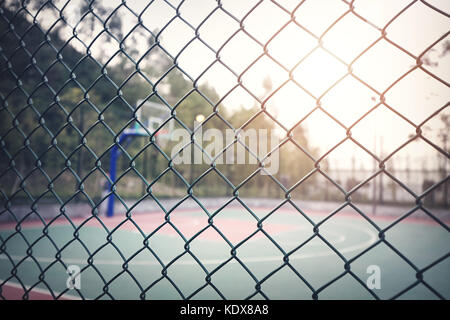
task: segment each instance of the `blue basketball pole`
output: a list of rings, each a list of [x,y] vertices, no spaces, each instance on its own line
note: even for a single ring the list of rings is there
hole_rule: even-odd
[[[109,173],[110,179],[108,186],[110,194],[108,197],[106,217],[112,217],[114,214],[114,204],[115,196],[113,192],[112,193],[112,188],[116,181],[117,160],[120,153],[120,148],[119,150],[118,144],[122,144],[128,137],[137,136],[148,136],[147,132],[136,129],[131,129],[123,132],[121,135],[117,144],[115,144],[111,151],[111,156]]]

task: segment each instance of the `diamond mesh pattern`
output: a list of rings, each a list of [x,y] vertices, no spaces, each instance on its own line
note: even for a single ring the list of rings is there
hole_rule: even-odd
[[[115,298],[109,290],[119,276],[128,275],[136,285],[142,298],[146,298],[150,290],[164,280],[168,281],[184,300],[193,298],[206,287],[211,287],[222,299],[226,298],[213,281],[213,276],[231,261],[238,262],[255,282],[254,292],[246,298],[260,296],[269,299],[261,287],[282,269],[290,269],[309,288],[314,299],[319,298],[322,291],[346,275],[350,275],[375,298],[380,298],[350,267],[366,252],[384,244],[415,270],[417,280],[391,298],[398,298],[419,284],[425,285],[437,298],[445,298],[423,278],[424,273],[449,257],[448,253],[420,269],[385,237],[386,232],[420,210],[448,232],[448,225],[423,202],[425,198],[448,182],[448,174],[418,194],[386,168],[386,162],[409,144],[419,140],[424,142],[448,160],[448,149],[425,136],[423,129],[449,107],[448,101],[418,125],[387,102],[385,97],[417,69],[448,88],[449,84],[442,76],[434,73],[428,54],[449,36],[449,31],[435,38],[418,53],[414,53],[391,38],[387,29],[416,5],[420,4],[442,17],[449,18],[448,13],[426,1],[410,1],[380,28],[357,10],[357,1],[336,1],[346,9],[327,23],[328,27],[318,33],[302,23],[302,19],[297,17],[310,0],[287,5],[284,1],[256,1],[238,16],[230,12],[222,1],[214,2],[213,10],[197,21],[191,21],[182,14],[186,0],[174,5],[171,1],[162,1],[169,17],[161,30],[149,30],[142,16],[152,13],[154,1],[149,1],[141,12],[137,12],[124,0],[112,11],[103,10],[93,1],[80,2],[81,9],[79,18],[72,17],[70,7],[79,1],[31,1],[1,1],[0,16],[1,23],[0,72],[2,80],[0,93],[2,125],[0,137],[2,164],[0,175],[2,206],[0,215],[13,221],[15,229],[8,237],[0,237],[0,252],[12,266],[9,277],[0,284],[0,297],[4,298],[1,289],[10,280],[16,281],[25,289],[24,300],[36,286],[45,286],[56,300],[68,291],[55,292],[45,275],[48,270],[57,266],[66,269],[69,264],[62,256],[65,249],[74,244],[80,245],[88,257],[81,273],[94,270],[103,284],[103,292],[98,298]],[[192,145],[202,148],[195,138],[195,129],[180,116],[183,104],[188,98],[197,95],[210,107],[202,126],[218,121],[236,133],[233,143],[241,144],[258,162],[257,168],[238,181],[214,164],[190,177],[174,164],[172,156],[158,143],[154,132],[149,132],[149,137],[134,155],[118,141],[124,130],[138,122],[136,108],[122,92],[134,83],[135,77],[148,86],[146,100],[157,99],[171,110],[170,117],[159,129],[172,120],[191,134],[191,142],[180,150],[178,154]],[[250,150],[238,133],[253,124],[261,116],[281,129],[282,139],[272,152],[286,144],[293,145],[314,164],[312,170],[290,187],[266,170],[263,163],[270,155],[260,158]],[[388,176],[415,199],[415,206],[384,227],[380,227],[352,199],[352,195],[380,175]],[[353,128],[380,107],[385,107],[415,128],[415,134],[393,151],[382,157],[352,136]],[[378,231],[378,240],[360,253],[348,260],[320,231],[320,227],[343,209],[352,207]],[[373,83],[354,72],[353,67],[381,42],[386,42],[415,62],[380,92]],[[354,143],[377,163],[377,169],[371,175],[347,191],[327,172],[326,157],[347,141]],[[344,268],[340,274],[317,288],[291,264],[290,257],[314,239],[319,239],[343,261]],[[375,93],[374,104],[360,117],[350,125],[344,125],[336,115],[322,106],[323,99],[349,76]],[[321,175],[343,194],[345,201],[321,221],[315,222],[291,200],[294,190],[308,183],[308,177]],[[291,204],[311,225],[313,235],[290,251],[285,251],[264,227],[264,222],[286,204]],[[293,133],[317,111],[321,111],[330,119],[346,130],[346,137],[318,157],[297,141]],[[349,62],[323,44],[323,39],[335,29],[341,21],[348,18],[355,19],[379,35],[358,51]],[[251,237],[262,233],[281,252],[281,266],[259,279],[236,253]],[[267,105],[270,98],[282,90],[289,83],[315,100],[315,107],[293,126],[286,127]],[[338,61],[347,71],[340,74],[320,93],[314,92],[294,74],[308,58],[320,51]],[[214,217],[233,202],[238,202],[254,217],[256,228],[249,236],[234,245],[214,222]],[[238,193],[264,171],[283,198],[269,214],[259,217]],[[210,270],[191,250],[191,243],[204,232],[213,228],[230,247],[230,257]],[[315,45],[288,63],[277,58],[270,49],[286,28],[294,26],[315,40]],[[263,99],[242,79],[263,59],[267,59],[289,75],[274,87]],[[220,104],[236,90],[244,91],[257,102],[259,109],[238,128],[221,112]],[[286,15],[285,24],[279,25],[268,39],[262,39],[246,28],[246,22],[258,8],[268,3]],[[167,272],[174,263],[187,256],[192,257],[205,274],[205,283],[188,295],[180,289],[179,284]],[[186,200],[195,201],[207,217],[207,226],[189,238],[171,218],[171,213]],[[246,35],[260,50],[260,54],[239,71],[221,58],[222,51],[239,35]],[[148,241],[164,227],[173,228],[185,244],[184,251],[167,263],[161,260],[158,252]],[[217,210],[208,210],[195,190],[208,175],[220,177],[220,182],[229,192],[228,200]],[[220,65],[235,77],[236,85],[217,99],[212,98],[199,83],[202,76]],[[165,214],[165,221],[150,234],[146,234],[135,220],[132,210],[146,199],[153,199]],[[149,285],[142,285],[128,266],[141,252],[149,252],[161,264],[161,275]],[[192,75],[180,61],[184,53],[197,43],[201,43],[215,58],[198,74]],[[143,247],[127,258],[114,239],[115,233],[124,225],[131,223],[143,236]],[[112,247],[123,260],[122,271],[108,281],[95,264],[97,254],[106,247]],[[169,175],[186,191],[175,205],[167,208],[152,190],[161,179]],[[201,34],[214,14],[221,15],[238,27],[220,43],[212,43]],[[125,207],[124,219],[114,228],[108,228],[98,209],[111,195]],[[135,175],[144,185],[144,196],[131,205],[119,191],[118,182],[129,173]],[[182,23],[194,36],[178,48],[175,55],[165,47],[163,39],[174,23]],[[177,99],[169,99],[162,86],[172,72],[181,74],[193,85]],[[78,235],[84,225],[93,222],[100,225],[106,236],[102,245],[90,249]],[[67,220],[73,227],[73,237],[62,246],[55,242],[48,230],[59,219]],[[108,158],[112,148],[119,148],[126,159],[125,168],[115,181],[111,181],[108,172]],[[145,150],[153,150],[164,162],[163,168],[155,168],[151,178],[136,164]],[[142,60],[157,50],[165,57],[166,65],[152,76],[143,71]],[[18,271],[25,261],[32,259],[40,272],[39,281],[27,287]],[[90,214],[79,224],[75,224],[65,208],[76,201],[88,202]],[[54,259],[44,266],[35,256],[33,248],[41,240],[48,240],[54,249]],[[39,219],[42,233],[32,241],[22,232],[22,224],[29,219]],[[15,237],[24,240],[28,249],[26,255],[18,259],[7,249]],[[100,175],[111,184],[108,193],[98,197],[89,181]],[[138,30],[150,40],[144,54],[133,52],[133,36]],[[122,78],[110,75],[108,68],[121,56],[132,69],[125,68]],[[99,46],[108,46],[113,43],[120,48],[102,60],[92,52]],[[59,204],[58,212],[50,219],[42,214],[42,206],[48,199]],[[60,179],[69,174],[75,187],[64,195],[59,188]],[[14,204],[20,198],[29,206],[25,214],[20,214]],[[120,25],[115,17],[120,13],[127,16],[133,25]],[[106,148],[97,147],[93,133],[97,131],[107,144]],[[68,89],[77,92],[76,103],[68,108]],[[50,10],[55,15],[50,25],[46,24],[44,12]],[[96,92],[101,85],[110,96],[99,98]],[[76,143],[64,140],[64,131],[76,137]],[[38,181],[42,192],[36,193],[30,181]],[[18,186],[12,193],[7,190],[17,180]],[[71,55],[71,48],[77,48],[78,55]],[[86,72],[86,65],[93,69],[91,74]],[[84,112],[83,118],[78,122],[80,112]],[[57,37],[57,31],[66,35]],[[52,59],[40,59],[43,55]]]

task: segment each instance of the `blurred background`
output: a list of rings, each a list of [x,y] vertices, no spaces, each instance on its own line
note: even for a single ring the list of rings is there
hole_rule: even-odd
[[[193,129],[194,121],[200,114],[205,129],[265,128],[285,142],[280,148],[280,169],[274,176],[255,175],[238,190],[241,197],[278,199],[285,198],[288,190],[293,201],[344,202],[348,191],[362,184],[352,195],[353,202],[376,205],[408,206],[416,203],[415,196],[435,186],[422,200],[427,207],[448,208],[448,138],[450,123],[448,104],[450,71],[449,1],[428,1],[448,15],[440,14],[421,2],[414,2],[401,15],[396,16],[410,1],[353,1],[354,10],[367,22],[348,12],[349,6],[343,1],[306,1],[300,8],[297,1],[220,1],[205,0],[187,1],[86,1],[82,0],[26,1],[25,9],[16,1],[1,2],[0,37],[0,134],[2,146],[0,153],[0,200],[6,205],[97,203],[104,199],[112,147],[124,130],[137,125],[136,108],[146,108],[137,101],[151,101],[175,109],[177,119],[170,118],[163,127]],[[211,166],[180,164],[167,171],[173,142],[152,144],[148,136],[130,138],[118,160],[116,193],[127,200],[148,197],[147,187],[158,177],[151,190],[158,199],[180,199],[186,196],[187,185],[202,175]],[[193,192],[197,197],[227,197],[258,168],[258,164],[221,164],[216,167],[230,183],[213,170],[194,185]],[[380,160],[386,169],[375,176],[380,169]],[[419,57],[422,68],[418,67],[415,57]],[[387,39],[380,36],[386,31]]]

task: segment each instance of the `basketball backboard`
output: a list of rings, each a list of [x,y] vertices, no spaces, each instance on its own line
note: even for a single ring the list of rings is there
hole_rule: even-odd
[[[159,128],[156,137],[159,143],[166,144],[169,139],[170,141],[171,134],[173,131],[174,121],[169,121],[160,129],[161,125],[171,117],[171,111],[169,107],[163,104],[157,103],[151,101],[147,101],[142,104],[142,100],[137,100],[137,107],[139,107],[137,113],[137,117],[139,121],[151,135],[153,133]],[[136,123],[135,125],[135,129],[144,131],[140,124]]]

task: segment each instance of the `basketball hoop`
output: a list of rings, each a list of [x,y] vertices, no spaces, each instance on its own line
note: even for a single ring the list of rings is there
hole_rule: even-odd
[[[156,140],[156,141],[161,147],[165,147],[170,139],[170,131],[166,129],[161,129],[156,132],[155,132],[154,136]]]

